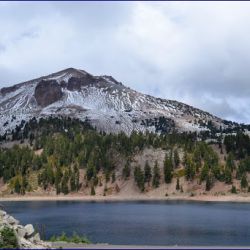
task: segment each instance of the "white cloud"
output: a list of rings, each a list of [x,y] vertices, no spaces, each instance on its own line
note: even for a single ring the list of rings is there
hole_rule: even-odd
[[[250,113],[248,109],[250,102],[250,76],[248,72],[248,66],[250,62],[250,35],[248,31],[250,2],[198,2],[122,2],[118,3],[110,2],[104,4],[95,2],[70,2],[10,3],[0,3],[0,68],[2,85],[18,82],[49,73],[68,67],[82,68],[94,74],[110,74],[131,87],[146,93],[185,102],[208,111],[224,118],[247,122],[250,122]]]

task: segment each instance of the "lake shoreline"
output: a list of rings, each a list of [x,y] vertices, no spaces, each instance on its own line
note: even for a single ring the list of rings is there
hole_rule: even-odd
[[[171,245],[130,245],[126,244],[122,245],[121,244],[117,245],[118,244],[98,243],[94,244],[92,243],[88,244],[59,242],[48,242],[51,243],[53,248],[70,249],[121,249],[249,249],[249,247],[245,246],[205,246],[207,245],[201,246],[191,245],[191,246]]]
[[[0,197],[0,202],[3,201],[84,201],[89,202],[93,201],[98,202],[98,201],[102,202],[107,201],[161,201],[180,201],[215,202],[243,202],[250,203],[250,196],[228,195],[219,196],[211,195],[184,196],[178,196],[156,197],[142,195],[140,196],[101,196],[66,195],[40,195],[42,196],[28,195],[21,196],[13,195],[6,196]]]

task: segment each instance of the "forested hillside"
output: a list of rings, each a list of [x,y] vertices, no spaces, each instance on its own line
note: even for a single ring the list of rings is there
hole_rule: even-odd
[[[221,194],[243,192],[249,192],[248,184],[250,169],[250,138],[241,131],[236,134],[230,134],[220,138],[217,142],[208,143],[197,139],[197,133],[181,133],[161,134],[133,132],[129,136],[124,133],[110,134],[99,132],[89,125],[88,121],[83,122],[79,120],[67,118],[51,118],[38,120],[34,118],[29,122],[22,125],[22,129],[17,127],[8,137],[1,137],[0,162],[0,189],[1,195],[39,193],[59,194],[80,193],[84,195],[108,195],[123,194],[127,192],[161,195],[168,195],[179,193],[194,195],[209,192]],[[157,193],[157,189],[162,191]]]

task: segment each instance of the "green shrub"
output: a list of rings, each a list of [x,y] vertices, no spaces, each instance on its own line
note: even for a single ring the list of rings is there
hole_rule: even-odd
[[[13,229],[6,227],[4,227],[0,232],[0,247],[1,249],[18,248],[18,242],[15,234]]]
[[[231,189],[231,193],[236,194],[237,194],[237,191],[235,186],[233,185]]]
[[[93,197],[96,193],[95,192],[94,186],[91,186],[91,194]]]
[[[72,236],[68,236],[64,233],[66,232],[62,232],[62,234],[58,236],[52,236],[50,239],[51,242],[62,241],[67,242],[78,243],[76,244],[80,243],[84,243],[87,244],[91,243],[89,239],[85,236],[83,235],[81,236],[79,235],[75,232],[73,232]]]

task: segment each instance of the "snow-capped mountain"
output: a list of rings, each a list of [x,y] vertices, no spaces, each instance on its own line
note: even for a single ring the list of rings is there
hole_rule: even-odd
[[[162,99],[140,93],[125,86],[110,76],[94,76],[82,70],[70,68],[56,73],[12,86],[0,89],[0,133],[2,134],[13,129],[20,124],[22,120],[27,121],[34,117],[38,118],[50,116],[68,116],[83,120],[88,119],[92,125],[107,132],[114,132],[123,131],[130,134],[133,130],[145,132],[146,130],[156,132],[164,130],[169,131],[174,128],[180,131],[196,131],[207,130],[209,123],[218,128],[227,126],[223,120],[203,111],[177,101],[167,100]]]

